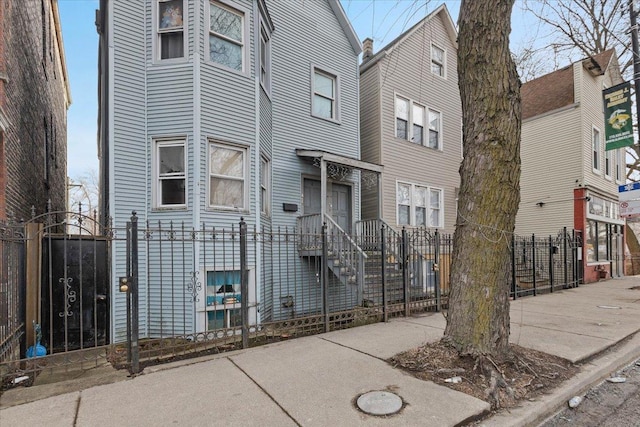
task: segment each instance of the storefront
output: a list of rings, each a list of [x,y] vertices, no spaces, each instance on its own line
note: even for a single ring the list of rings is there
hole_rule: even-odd
[[[584,197],[580,200],[576,200],[576,205],[584,200],[585,210],[584,221],[582,225],[583,229],[584,243],[583,253],[584,259],[584,281],[587,283],[610,277],[619,277],[623,276],[624,235],[624,220],[620,219],[619,212],[619,207],[617,199],[608,198],[587,189]],[[575,228],[579,228],[577,223]]]

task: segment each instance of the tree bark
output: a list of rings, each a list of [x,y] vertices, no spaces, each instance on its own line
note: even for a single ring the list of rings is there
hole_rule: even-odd
[[[460,169],[461,181],[453,253],[449,307],[445,337],[461,354],[503,356],[508,352],[509,327],[510,245],[519,203],[521,110],[520,103],[520,82],[509,48],[510,18],[514,0],[463,0],[459,18],[458,74],[462,105],[463,125],[463,159]]]

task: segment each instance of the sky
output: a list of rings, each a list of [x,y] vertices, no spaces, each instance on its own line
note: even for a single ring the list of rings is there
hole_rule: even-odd
[[[97,119],[98,111],[97,90],[98,36],[95,26],[95,10],[99,8],[99,0],[59,0],[59,8],[65,56],[71,90],[72,102],[68,112],[68,176],[75,180],[92,170],[97,171],[98,167],[97,150]],[[360,40],[370,36],[374,41],[374,51],[378,50],[439,6],[443,1],[425,0],[340,0]],[[517,49],[531,39],[531,34],[536,31],[536,26],[523,12],[517,2],[512,15],[512,23],[513,31],[511,37],[512,50]],[[445,1],[454,22],[456,22],[461,1]]]

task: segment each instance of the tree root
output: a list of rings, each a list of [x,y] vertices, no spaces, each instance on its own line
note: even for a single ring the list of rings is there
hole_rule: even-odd
[[[489,386],[484,390],[485,395],[493,410],[499,409],[504,406],[510,406],[511,402],[515,399],[515,392],[509,385],[507,379],[504,374],[498,367],[496,363],[488,356],[478,356],[476,360],[476,366],[479,366],[486,377],[489,378]]]

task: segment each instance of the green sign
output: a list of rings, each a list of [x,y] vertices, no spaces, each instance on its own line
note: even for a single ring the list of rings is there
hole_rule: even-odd
[[[605,121],[605,150],[611,150],[634,145],[630,95],[630,83],[626,82],[603,90],[603,94]]]

